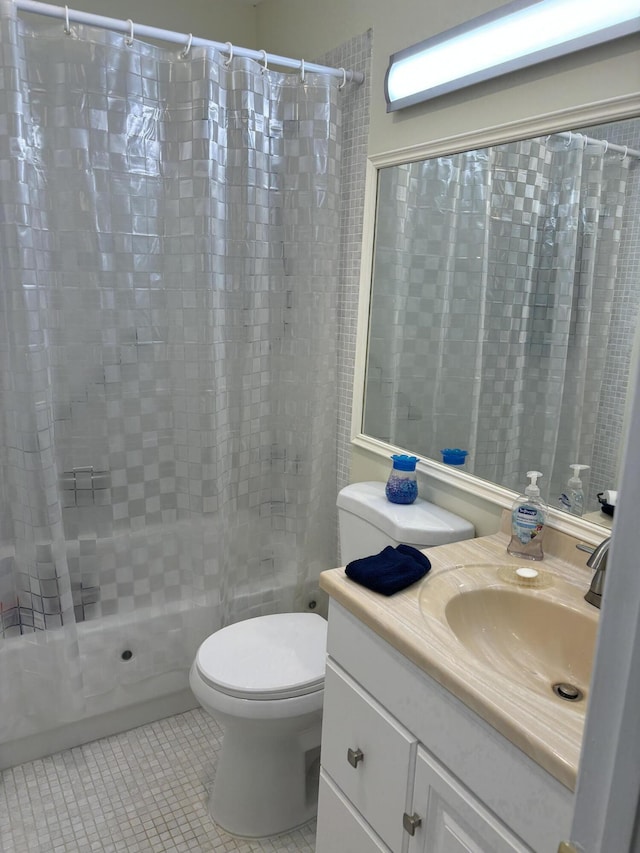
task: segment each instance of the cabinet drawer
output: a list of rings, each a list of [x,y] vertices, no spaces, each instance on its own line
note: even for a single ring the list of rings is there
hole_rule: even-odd
[[[422,821],[409,843],[409,853],[532,853],[531,848],[526,846],[480,802],[420,746],[417,756],[412,814]]]
[[[361,816],[349,803],[341,792],[325,774],[321,773],[320,780],[318,810],[318,828],[316,840],[316,853],[337,853],[341,851],[351,853],[392,853],[389,849],[373,832]]]
[[[392,851],[400,851],[406,836],[403,832],[403,814],[408,806],[407,797],[409,778],[413,773],[416,745],[416,739],[351,679],[330,661],[326,670],[321,761],[324,769]]]

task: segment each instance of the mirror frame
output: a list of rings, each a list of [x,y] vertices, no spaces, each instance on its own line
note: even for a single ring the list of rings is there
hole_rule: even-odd
[[[387,461],[391,453],[416,451],[386,443],[363,433],[364,404],[377,198],[378,172],[381,168],[553,133],[618,120],[640,117],[640,95],[633,94],[551,113],[537,115],[527,119],[475,130],[421,144],[370,156],[367,161],[361,266],[354,377],[351,438],[352,446],[361,448]],[[432,479],[449,485],[503,509],[511,507],[517,493],[491,482],[427,458],[418,462],[418,471]],[[582,540],[597,543],[611,531],[605,526],[573,516],[549,506],[549,526]]]

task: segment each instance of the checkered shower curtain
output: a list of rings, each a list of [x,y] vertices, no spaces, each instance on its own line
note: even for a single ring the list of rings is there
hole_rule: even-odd
[[[307,607],[320,571],[335,564],[336,335],[340,134],[337,82],[321,75],[281,75],[244,58],[231,61],[205,48],[165,50],[136,41],[129,47],[118,34],[75,25],[66,36],[60,23],[20,21],[10,0],[1,0],[0,173],[0,373],[2,382],[0,408],[0,532],[1,680],[0,741],[81,715],[87,697],[96,698],[132,680],[187,668],[199,641],[217,627],[248,616]],[[93,664],[101,646],[100,625],[127,616],[138,652],[128,667]],[[145,615],[166,615],[151,633]]]

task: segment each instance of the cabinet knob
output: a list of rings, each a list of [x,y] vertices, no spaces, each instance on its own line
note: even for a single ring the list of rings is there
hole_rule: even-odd
[[[347,759],[349,763],[352,767],[357,768],[359,762],[364,759],[364,755],[362,751],[358,748],[354,750],[348,747],[347,755]]]
[[[415,813],[411,815],[404,813],[403,816],[403,826],[405,830],[409,835],[414,836],[415,834],[415,830],[421,825],[422,821],[421,817]]]

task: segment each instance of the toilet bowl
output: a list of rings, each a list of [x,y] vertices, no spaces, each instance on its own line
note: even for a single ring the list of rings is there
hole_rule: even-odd
[[[261,837],[278,834],[308,821],[316,812],[326,645],[326,621],[316,614],[298,613],[257,617],[221,629],[202,643],[190,672],[190,687],[203,708],[222,725],[225,733],[209,802],[209,813],[220,826],[232,834],[245,837]],[[378,552],[388,545],[409,544],[422,548],[474,537],[473,524],[418,497],[412,505],[399,505],[387,501],[384,482],[353,483],[340,491],[337,502],[343,563]]]
[[[231,834],[246,837],[263,837],[283,832],[309,821],[316,813],[325,664],[327,622],[317,614],[291,613],[257,617],[228,626],[213,634],[202,643],[190,671],[190,686],[199,703],[223,728],[224,734],[209,803],[209,812],[216,823]]]

